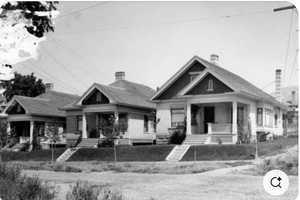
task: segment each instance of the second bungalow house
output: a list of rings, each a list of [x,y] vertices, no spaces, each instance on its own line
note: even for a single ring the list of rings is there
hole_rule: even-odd
[[[216,62],[218,59],[218,55],[211,55],[211,62],[205,60],[195,55],[161,87],[151,99],[157,104],[157,135],[168,135],[170,129],[182,126],[186,127],[186,135],[185,144],[204,144],[225,143],[234,144],[238,142],[248,142],[255,139],[257,133],[264,133],[258,135],[283,135],[284,131],[284,117],[287,110],[286,106],[278,101],[273,97],[239,76],[219,66]]]
[[[59,132],[61,137],[66,125],[66,115],[65,111],[59,109],[79,98],[79,96],[65,93],[59,92],[52,90],[53,86],[52,84],[46,84],[46,92],[36,97],[30,97],[15,95],[8,103],[2,114],[3,114],[7,121],[7,133],[14,136],[17,140],[17,144],[33,143],[32,142],[34,138],[43,139],[49,139],[50,135],[51,134]],[[45,145],[47,145],[47,141],[45,141]],[[58,141],[63,143],[63,141]]]
[[[99,138],[112,136],[115,124],[118,125],[120,133],[118,141],[126,144],[141,143],[152,143],[155,138],[154,130],[155,128],[155,104],[149,101],[152,95],[156,92],[151,88],[147,86],[125,80],[125,72],[115,72],[115,82],[108,85],[105,85],[94,83],[77,101],[63,107],[62,109],[66,111],[67,119],[66,129],[67,133],[77,133],[82,135],[82,142],[78,145],[81,147],[89,147],[96,146]]]

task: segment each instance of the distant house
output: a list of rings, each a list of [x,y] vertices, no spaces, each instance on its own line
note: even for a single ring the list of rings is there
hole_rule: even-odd
[[[211,62],[205,60],[195,55],[161,87],[152,98],[152,102],[155,102],[157,106],[157,134],[167,134],[173,128],[180,126],[186,126],[187,137],[184,143],[188,144],[236,143],[249,139],[255,140],[256,133],[268,133],[276,135],[283,135],[283,130],[284,121],[283,117],[287,110],[286,106],[278,101],[273,97],[239,76],[221,67],[216,63],[218,59],[218,55],[211,55]]]
[[[99,138],[111,135],[113,134],[114,125],[118,124],[120,132],[120,136],[126,143],[147,142],[152,142],[155,136],[154,134],[155,104],[149,101],[152,95],[156,92],[151,88],[147,86],[125,80],[125,72],[115,72],[115,82],[108,85],[104,85],[95,83],[74,103],[64,106],[62,109],[66,111],[67,119],[67,124],[66,129],[68,133],[77,133],[82,134],[83,141],[92,141],[94,138]],[[94,139],[94,143],[98,143],[96,139]]]
[[[47,90],[45,93],[40,95],[36,97],[30,97],[15,95],[9,102],[3,112],[6,116],[8,124],[8,134],[12,134],[15,135],[20,143],[32,142],[34,137],[42,137],[46,136],[55,131],[63,132],[65,127],[66,121],[66,112],[59,108],[74,101],[79,98],[78,96],[51,90]]]

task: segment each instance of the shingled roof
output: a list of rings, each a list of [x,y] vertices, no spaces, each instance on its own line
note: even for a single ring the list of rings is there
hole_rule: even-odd
[[[96,88],[97,89],[105,95],[110,101],[110,103],[129,106],[146,108],[155,109],[155,104],[150,101],[150,98],[154,95],[155,91],[151,88],[142,84],[140,84],[132,82],[125,80],[118,80],[108,85],[98,84],[100,83],[95,83],[83,94],[79,100],[73,103],[67,105],[62,108],[67,110],[72,109],[76,109],[80,108],[80,102],[92,91]]]
[[[79,98],[79,96],[60,92],[54,91],[47,91],[47,92],[36,97],[30,97],[15,95],[10,102],[9,102],[7,107],[4,111],[4,112],[15,102],[19,103],[24,109],[26,113],[26,114],[35,115],[45,116],[58,117],[65,117],[65,111],[59,109],[69,103],[73,102]]]
[[[190,64],[194,62],[195,61],[197,61],[207,68],[209,71],[221,77],[228,82],[229,82],[231,87],[235,88],[235,92],[238,93],[247,94],[259,100],[259,99],[267,101],[281,106],[285,106],[285,105],[278,101],[272,96],[261,89],[257,87],[243,78],[223,68],[204,59],[197,56],[195,56],[185,65],[172,77],[164,84],[161,88],[152,98],[152,100],[154,100],[162,94],[165,90],[191,66]]]

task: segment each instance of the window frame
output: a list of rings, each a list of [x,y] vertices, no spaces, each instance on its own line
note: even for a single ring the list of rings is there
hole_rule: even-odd
[[[214,83],[213,79],[210,78],[208,81],[208,84],[207,91],[214,91]]]
[[[172,108],[170,109],[171,119],[171,127],[174,128],[180,126],[184,126],[185,124],[185,119],[186,115],[184,107],[180,107],[176,108]],[[182,114],[183,120],[181,121],[174,121],[174,116],[172,115],[176,114],[178,114],[176,115]],[[174,113],[174,111],[181,111],[181,113]]]

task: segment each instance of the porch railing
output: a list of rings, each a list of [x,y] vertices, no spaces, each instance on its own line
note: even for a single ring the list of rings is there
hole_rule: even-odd
[[[232,133],[232,124],[230,123],[208,123],[208,134],[225,134]]]

